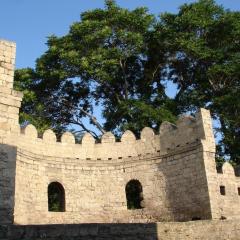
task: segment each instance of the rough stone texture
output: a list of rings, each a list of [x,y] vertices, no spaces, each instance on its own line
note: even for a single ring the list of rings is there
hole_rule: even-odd
[[[0,145],[0,217],[0,223],[13,223],[13,213],[14,203],[15,180],[16,171],[15,173],[16,165],[16,147],[12,147],[7,145],[1,144]]]
[[[188,221],[194,219],[240,219],[240,198],[238,191],[240,184],[240,178],[235,175],[232,167],[227,163],[223,166],[222,173],[217,173],[215,161],[215,145],[210,114],[207,110],[201,108],[195,117],[186,116],[179,119],[175,125],[165,122],[161,125],[159,134],[155,135],[151,128],[144,128],[141,133],[141,138],[137,140],[132,132],[126,131],[123,135],[120,142],[116,142],[114,136],[110,133],[103,134],[101,143],[96,144],[92,136],[87,133],[83,138],[81,144],[75,144],[75,140],[71,133],[64,133],[61,142],[57,142],[55,134],[50,130],[45,131],[42,138],[38,138],[37,132],[34,126],[30,125],[21,130],[18,124],[18,113],[21,102],[22,94],[12,90],[13,78],[6,80],[6,75],[13,77],[14,62],[15,44],[0,40],[0,60],[2,68],[0,75],[0,199],[0,224],[8,224],[13,222],[17,224],[38,224],[107,223],[139,223],[163,221]],[[56,181],[62,184],[65,190],[66,212],[48,212],[48,184]],[[133,210],[128,210],[126,201],[125,186],[132,179],[139,180],[143,188],[143,209]],[[204,223],[197,225],[200,230],[202,226],[218,229],[222,227],[223,222]],[[195,225],[173,224],[173,231],[184,231],[180,234],[185,234],[183,226],[195,226]],[[221,195],[219,189],[221,185],[226,187],[226,196]],[[20,228],[14,231],[30,231],[31,227]],[[157,232],[161,231],[161,225],[157,224]],[[233,222],[224,222],[228,227]],[[203,234],[199,229],[199,234]]]
[[[14,67],[15,63],[16,45],[15,43],[6,41],[0,39],[0,85],[10,89],[12,89],[13,85]]]
[[[82,144],[75,144],[70,134],[64,134],[62,142],[56,142],[56,138],[52,131],[46,131],[43,135],[43,139],[37,138],[37,131],[33,126],[29,126],[22,130],[20,134],[7,137],[6,142],[17,147],[15,206],[14,212],[16,224],[76,223],[93,222],[135,222],[176,221],[190,220],[194,218],[211,219],[211,210],[207,180],[205,170],[203,145],[201,141],[202,127],[201,122],[205,115],[209,118],[209,113],[202,109],[198,116],[185,126],[183,122],[170,130],[162,125],[160,135],[153,135],[152,129],[144,128],[140,140],[136,140],[134,135],[129,131],[124,134],[121,142],[113,142],[113,136],[108,133],[103,136],[102,144],[95,144],[94,140],[88,133],[83,137]],[[66,212],[60,213],[48,212],[47,190],[49,183],[58,181],[65,187],[66,201]],[[143,187],[143,209],[131,211],[127,209],[125,186],[132,178],[140,181]],[[182,134],[190,132],[192,139]],[[189,142],[180,141],[179,138],[188,139]],[[169,141],[173,145],[164,145]]]
[[[15,184],[16,171],[16,158],[17,146],[6,144],[4,144],[5,140],[9,135],[18,134],[19,130],[18,122],[18,118],[19,108],[21,103],[22,93],[13,90],[13,81],[15,58],[15,50],[16,48],[15,43],[0,40],[0,217],[0,223],[12,223],[13,221]]]
[[[235,175],[233,167],[229,163],[225,163],[222,168],[222,174],[218,174],[217,185],[218,191],[220,191],[220,186],[224,186],[225,187],[226,195],[221,195],[216,199],[217,201],[216,205],[219,206],[219,213],[221,216],[221,218],[235,218],[239,219],[240,213],[240,193],[238,189],[240,189],[240,178]]]
[[[240,240],[240,221],[203,221],[179,223],[160,223],[138,224],[92,224],[70,225],[63,225],[17,226],[0,226],[0,239],[3,240],[41,240],[39,239],[54,240],[100,240],[106,239],[113,240],[118,240],[122,239],[127,240]]]

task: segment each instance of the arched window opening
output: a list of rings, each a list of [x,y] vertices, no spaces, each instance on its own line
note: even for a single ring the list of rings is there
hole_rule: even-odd
[[[64,212],[65,210],[65,191],[63,187],[60,183],[56,182],[53,182],[49,184],[48,189],[48,211],[55,212]]]
[[[127,203],[127,208],[130,209],[140,209],[142,208],[141,203],[143,199],[143,194],[142,187],[141,183],[137,180],[130,180],[127,184],[125,189],[126,193]]]

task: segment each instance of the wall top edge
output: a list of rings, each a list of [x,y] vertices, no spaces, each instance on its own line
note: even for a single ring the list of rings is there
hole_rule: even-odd
[[[1,43],[15,47],[16,45],[17,44],[13,41],[8,40],[6,39],[0,38],[0,43],[3,44]]]

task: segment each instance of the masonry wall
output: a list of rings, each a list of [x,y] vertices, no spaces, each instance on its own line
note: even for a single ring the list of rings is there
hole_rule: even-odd
[[[160,135],[155,136],[151,130],[147,128],[143,130],[141,140],[135,140],[130,132],[125,133],[121,142],[104,143],[105,135],[102,144],[85,145],[86,137],[90,143],[90,135],[85,135],[82,144],[75,144],[65,140],[58,144],[48,130],[49,137],[47,141],[45,133],[42,139],[37,138],[36,130],[30,125],[19,136],[19,140],[15,137],[9,141],[15,141],[18,146],[16,177],[15,210],[15,223],[22,224],[67,223],[100,222],[145,222],[179,220],[189,220],[193,218],[210,219],[210,212],[208,193],[202,157],[202,148],[199,141],[185,146],[179,147],[178,151],[166,153],[162,157],[159,142]],[[66,201],[66,212],[60,213],[48,212],[47,188],[50,183],[55,181],[59,182],[65,187]],[[131,179],[137,179],[142,183],[144,200],[142,204],[144,208],[140,210],[127,210],[125,187]],[[103,158],[97,157],[105,155],[110,156],[111,152],[113,157]],[[74,152],[75,158],[71,157]]]
[[[14,134],[18,131],[19,127],[18,122],[18,117],[19,109],[21,102],[22,94],[12,89],[13,85],[14,66],[15,60],[15,54],[16,48],[15,43],[4,41],[0,39],[0,217],[0,223],[13,223],[13,216],[15,185],[15,181],[16,157],[17,147],[12,145],[4,144],[5,140],[9,135]]]
[[[211,210],[203,156],[203,148],[200,138],[201,126],[200,122],[205,115],[200,112],[197,118],[188,117],[180,119],[176,126],[168,123],[162,124],[159,135],[155,135],[149,127],[142,130],[141,139],[136,140],[134,135],[129,131],[123,134],[121,142],[115,142],[114,136],[110,133],[103,135],[101,144],[95,144],[94,139],[86,133],[81,144],[75,144],[73,136],[69,133],[64,134],[60,142],[56,142],[56,137],[53,132],[49,130],[44,133],[42,139],[38,138],[36,130],[33,126],[29,125],[17,135],[11,136],[7,139],[9,144],[18,145],[16,172],[15,211],[15,223],[20,224],[74,223],[93,222],[144,222],[167,221],[183,221],[195,219],[211,219]],[[50,183],[56,181],[61,183],[65,189],[66,197],[66,212],[60,213],[48,212],[47,188]],[[138,180],[142,183],[144,199],[142,203],[143,209],[139,210],[127,210],[125,186],[132,179]],[[165,145],[168,141],[173,145]],[[187,139],[187,142],[180,139]]]
[[[6,224],[7,223],[13,223],[14,221],[13,215],[14,213],[14,205],[15,187],[16,165],[16,147],[2,144],[0,144],[0,217],[0,224],[2,223]]]
[[[72,225],[26,226],[0,226],[0,240],[38,240],[42,239],[51,240],[59,239],[66,240],[78,240],[82,239],[87,240],[98,240],[102,239],[117,240],[123,239],[128,240],[204,240],[240,240],[240,221],[203,221],[179,223],[162,223],[140,224],[90,224]]]
[[[109,132],[103,136],[101,144],[95,144],[93,139],[88,134],[83,137],[82,144],[75,144],[73,137],[70,133],[64,134],[60,143],[56,142],[56,136],[49,130],[44,133],[43,139],[37,138],[36,129],[30,125],[21,131],[10,133],[6,135],[3,141],[6,146],[15,146],[16,150],[15,163],[16,161],[14,222],[18,224],[70,223],[93,222],[140,222],[167,221],[174,220],[179,221],[197,218],[205,219],[210,218],[210,211],[207,185],[203,160],[203,154],[201,142],[197,140],[179,145],[176,150],[164,148],[160,143],[161,136],[167,139],[168,128],[165,123],[161,128],[160,135],[155,135],[151,129],[145,128],[142,132],[140,140],[136,140],[133,134],[129,131],[124,134],[121,142],[117,142]],[[48,212],[47,190],[48,184],[57,181],[64,186],[66,194],[66,212],[62,213]],[[127,210],[125,188],[127,182],[132,179],[136,179],[140,181],[143,187],[143,209],[131,211]],[[100,158],[105,155],[109,158]],[[178,139],[178,134],[174,133]],[[164,154],[160,155],[162,150]]]
[[[216,169],[215,154],[215,145],[212,126],[212,122],[210,114],[205,111],[204,116],[203,123],[204,135],[204,140],[202,140],[203,150],[203,156],[205,168],[208,187],[212,219],[240,219],[240,192],[238,192],[239,187],[240,183],[240,177],[236,175],[234,170],[232,166],[227,162],[225,163],[220,171],[222,173],[217,173]],[[223,196],[220,191],[220,187],[224,187],[225,194]]]
[[[218,193],[220,193],[220,187],[224,187],[225,191],[224,195],[220,194],[218,199],[219,213],[220,211],[221,218],[234,219],[239,219],[240,213],[240,177],[235,175],[234,169],[233,168],[229,163],[225,163],[222,168],[222,172],[218,174],[217,189]]]

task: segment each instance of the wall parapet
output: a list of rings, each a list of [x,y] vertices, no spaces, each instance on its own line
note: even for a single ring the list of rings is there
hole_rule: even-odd
[[[5,142],[26,149],[31,149],[34,153],[52,156],[60,156],[85,159],[112,159],[136,157],[149,154],[155,154],[162,156],[176,152],[184,151],[205,142],[208,147],[211,146],[212,151],[215,151],[215,145],[213,136],[208,136],[206,132],[211,130],[211,120],[209,111],[202,109],[196,115],[196,117],[188,116],[182,116],[176,123],[176,125],[167,122],[163,122],[160,127],[159,133],[157,135],[150,127],[145,127],[140,134],[140,139],[137,139],[133,133],[129,130],[123,133],[120,141],[116,141],[115,137],[110,131],[102,135],[100,143],[95,141],[92,135],[86,133],[83,135],[81,143],[76,143],[74,135],[70,132],[65,132],[61,137],[60,141],[57,141],[57,138],[55,134],[51,129],[47,130],[43,133],[42,138],[38,137],[37,129],[31,124],[19,129],[19,134],[13,133]]]

